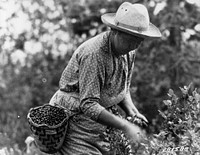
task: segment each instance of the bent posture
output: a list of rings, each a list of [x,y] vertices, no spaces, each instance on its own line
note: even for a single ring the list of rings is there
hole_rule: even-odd
[[[147,120],[137,109],[133,103],[129,90],[132,73],[134,66],[134,59],[136,54],[136,50],[145,38],[157,38],[161,36],[160,32],[149,20],[148,12],[145,6],[141,4],[132,4],[125,1],[118,9],[116,13],[109,13],[102,15],[102,21],[111,28],[110,30],[102,33],[88,40],[79,46],[77,50],[74,53],[67,66],[64,70],[61,77],[58,90],[51,99],[50,104],[59,104],[65,107],[71,111],[73,116],[69,120],[69,127],[63,146],[57,154],[60,155],[77,155],[81,154],[88,155],[104,155],[109,154],[109,150],[102,146],[107,144],[102,140],[100,135],[106,130],[107,126],[115,128],[124,131],[131,140],[139,141],[138,133],[142,132],[137,126],[113,114],[107,110],[114,106],[118,105],[130,116],[136,116],[147,122]]]

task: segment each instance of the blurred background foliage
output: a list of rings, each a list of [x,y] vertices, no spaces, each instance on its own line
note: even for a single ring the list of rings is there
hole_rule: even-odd
[[[107,12],[115,12],[123,0],[42,0],[2,0],[0,3],[0,134],[1,138],[0,147],[4,145],[13,145],[17,144],[21,148],[25,147],[24,141],[30,133],[26,119],[29,108],[47,103],[53,94],[58,88],[59,79],[73,52],[80,44],[91,37],[108,29],[101,21],[101,15]],[[146,5],[149,11],[151,22],[158,26],[163,35],[161,39],[145,41],[141,46],[137,54],[131,88],[132,96],[138,108],[148,119],[150,123],[147,129],[149,134],[158,132],[160,128],[159,124],[158,109],[165,108],[163,101],[166,97],[169,88],[176,90],[181,86],[187,85],[192,82],[194,88],[199,88],[200,84],[200,46],[199,42],[200,38],[200,8],[199,1],[181,0],[125,0],[133,3],[137,2]]]

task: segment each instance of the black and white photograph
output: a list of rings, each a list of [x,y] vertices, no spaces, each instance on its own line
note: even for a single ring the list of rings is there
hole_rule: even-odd
[[[0,0],[0,155],[200,155],[200,0]]]

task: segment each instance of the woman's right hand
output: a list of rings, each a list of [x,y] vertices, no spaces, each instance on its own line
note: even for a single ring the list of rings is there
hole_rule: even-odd
[[[141,141],[143,136],[142,131],[138,126],[126,120],[114,115],[115,114],[112,114],[105,109],[100,113],[100,114],[98,118],[97,122],[103,124],[107,126],[121,130],[124,132],[126,136],[130,141],[137,142]]]
[[[136,125],[127,121],[124,127],[124,130],[123,130],[128,139],[133,142],[140,142],[142,140],[143,134],[141,128]]]

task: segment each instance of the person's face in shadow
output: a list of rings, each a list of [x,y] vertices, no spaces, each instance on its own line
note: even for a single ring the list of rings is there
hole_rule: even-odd
[[[131,51],[137,49],[142,42],[143,40],[144,42],[144,38],[136,36],[133,36],[133,35],[118,31],[117,31],[114,36],[113,41],[114,39],[114,44],[116,55],[122,55],[126,54]]]

